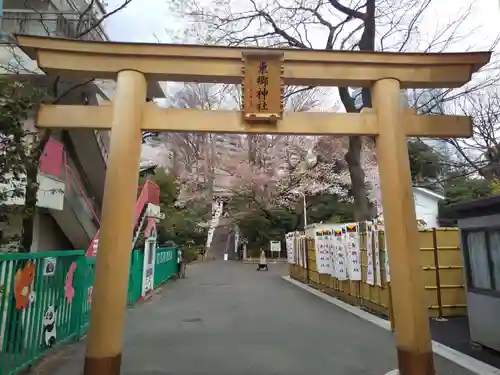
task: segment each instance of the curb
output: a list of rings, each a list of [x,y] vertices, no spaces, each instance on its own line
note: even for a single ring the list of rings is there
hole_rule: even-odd
[[[500,370],[490,365],[451,348],[436,341],[432,341],[432,349],[434,353],[472,372],[478,375],[500,375]],[[391,331],[390,322],[369,313],[357,307],[344,302],[336,298],[327,295],[311,287],[293,279],[288,276],[282,276],[282,279],[330,303],[362,319],[372,323],[388,331]],[[399,370],[394,370],[385,375],[395,375],[399,374]]]

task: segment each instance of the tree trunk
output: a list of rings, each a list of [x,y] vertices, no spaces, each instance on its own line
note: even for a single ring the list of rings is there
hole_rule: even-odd
[[[250,164],[254,164],[256,162],[256,158],[255,139],[256,135],[247,134],[248,154],[248,159]]]
[[[359,136],[350,136],[348,151],[345,156],[351,180],[351,184],[352,188],[351,193],[354,198],[355,208],[354,216],[356,221],[362,221],[371,219],[373,215],[370,203],[368,199],[367,189],[365,181],[365,174],[361,164],[361,151],[363,143],[363,137]],[[362,51],[375,51],[375,0],[367,0],[365,16],[363,20],[364,24],[364,28],[363,33],[360,39],[359,48]],[[339,94],[342,102],[347,112],[360,112],[355,106],[354,101],[346,88],[339,88]],[[365,88],[362,91],[363,107],[371,107],[371,97],[369,89]]]
[[[31,252],[31,248],[33,240],[34,218],[35,218],[36,210],[38,186],[37,176],[38,172],[37,164],[31,167],[26,172],[25,203],[22,212],[22,230],[20,246],[20,252]]]
[[[348,151],[345,156],[351,180],[352,189],[351,192],[354,199],[354,204],[355,208],[354,215],[356,221],[361,221],[370,220],[372,217],[371,206],[367,194],[367,190],[365,182],[365,174],[362,167],[360,158],[362,145],[363,141],[361,136],[353,136],[349,138],[349,146]]]
[[[37,177],[40,158],[51,135],[51,130],[47,130],[42,133],[38,142],[35,141],[30,150],[28,156],[25,160],[26,181],[25,196],[25,202],[22,211],[22,229],[20,245],[20,252],[31,252],[31,248],[33,239],[34,216],[36,212],[38,185]]]

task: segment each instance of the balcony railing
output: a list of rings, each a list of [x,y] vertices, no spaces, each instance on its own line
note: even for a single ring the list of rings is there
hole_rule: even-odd
[[[97,26],[98,20],[91,14],[81,15],[77,13],[70,13],[38,11],[29,9],[4,9],[3,14],[1,28],[4,33],[11,34],[18,33],[34,35],[76,38],[87,40],[106,40],[108,39],[100,24]],[[83,36],[79,35],[86,30],[91,30]]]
[[[108,153],[108,151],[105,142],[103,141],[102,136],[98,130],[94,130],[94,134],[97,142],[100,149],[101,154],[103,158],[105,164],[107,165]]]

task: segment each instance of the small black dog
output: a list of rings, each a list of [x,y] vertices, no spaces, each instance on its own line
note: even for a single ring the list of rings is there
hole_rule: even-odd
[[[268,267],[267,263],[265,264],[261,264],[259,263],[257,268],[256,270],[258,271],[263,270],[268,271]]]

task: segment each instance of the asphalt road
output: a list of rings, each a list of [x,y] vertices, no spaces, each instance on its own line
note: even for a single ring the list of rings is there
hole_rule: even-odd
[[[168,283],[151,301],[131,309],[128,314],[122,369],[122,375],[301,375],[308,373],[318,375],[381,375],[397,367],[393,338],[389,332],[356,317],[281,279],[280,276],[286,274],[286,265],[270,265],[270,272],[257,272],[254,265],[245,265],[233,262],[214,261],[189,265],[186,279]],[[438,375],[471,375],[472,373],[442,358],[435,358]],[[80,373],[83,349],[69,363],[58,371],[57,375]]]

